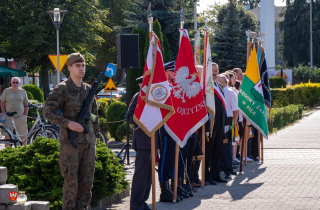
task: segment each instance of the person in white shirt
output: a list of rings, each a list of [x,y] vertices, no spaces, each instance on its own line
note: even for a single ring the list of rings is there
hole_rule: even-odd
[[[223,87],[224,94],[225,98],[225,103],[227,115],[227,121],[229,126],[232,126],[233,121],[236,127],[237,125],[237,121],[239,112],[237,96],[236,95],[231,88],[228,87],[228,81],[225,75],[218,75],[217,81],[219,81]],[[232,154],[232,140],[231,138],[232,134],[229,130],[226,134],[228,141],[223,143],[223,155],[226,168],[225,169],[225,178],[227,179],[231,179],[231,175],[236,175],[236,172],[233,172],[233,168],[232,165],[233,161]]]

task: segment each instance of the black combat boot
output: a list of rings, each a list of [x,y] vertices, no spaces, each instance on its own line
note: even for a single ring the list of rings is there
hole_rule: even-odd
[[[160,181],[160,187],[161,191],[160,196],[160,200],[158,201],[163,202],[173,202],[173,193],[170,188],[169,185],[169,181],[168,181],[161,183]],[[176,202],[179,202],[181,200],[180,197],[177,196],[177,198]]]
[[[182,177],[179,177],[178,180],[178,190],[180,186],[180,190],[183,191],[184,191],[184,193],[189,195],[189,197],[193,197],[193,193],[191,192],[186,191],[182,186],[183,186],[183,181]]]
[[[177,191],[177,195],[182,197],[185,198],[189,198],[189,196],[187,192],[180,186],[182,185],[179,185],[179,179],[178,177]],[[173,192],[174,186],[174,180],[172,180],[171,183],[171,189]]]

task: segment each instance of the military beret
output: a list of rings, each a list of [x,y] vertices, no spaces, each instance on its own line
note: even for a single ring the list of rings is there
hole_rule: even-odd
[[[143,76],[142,76],[138,78],[136,78],[137,83],[141,84],[143,81]]]
[[[85,60],[83,56],[79,53],[73,53],[69,55],[67,59],[66,64],[68,66],[70,66],[75,63],[81,62],[85,62]]]
[[[165,70],[166,71],[175,71],[175,61],[172,61],[164,64]]]

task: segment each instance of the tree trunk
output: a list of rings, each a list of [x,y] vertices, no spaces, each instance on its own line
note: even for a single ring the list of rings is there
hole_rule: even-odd
[[[47,56],[42,56],[41,59],[41,66],[42,76],[42,80],[43,90],[44,98],[46,101],[46,99],[50,92],[49,84],[48,71],[48,65],[50,62]]]

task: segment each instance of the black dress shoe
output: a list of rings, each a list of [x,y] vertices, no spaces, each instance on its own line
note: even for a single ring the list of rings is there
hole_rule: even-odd
[[[214,181],[220,183],[227,183],[228,181],[229,180],[221,179],[220,177],[218,178],[213,178]]]
[[[225,175],[225,179],[232,179],[231,176],[232,175]]]
[[[168,202],[172,203],[173,201],[173,193],[170,188],[169,186],[169,182],[167,180],[166,182],[160,183],[160,188],[161,190],[160,197],[159,201],[162,202]],[[177,197],[176,203],[177,202],[182,201],[183,199],[182,197],[178,196]]]
[[[237,172],[232,172],[231,175],[237,175]]]
[[[217,185],[217,182],[216,182],[212,179],[208,180],[205,181],[209,183],[209,185]]]

